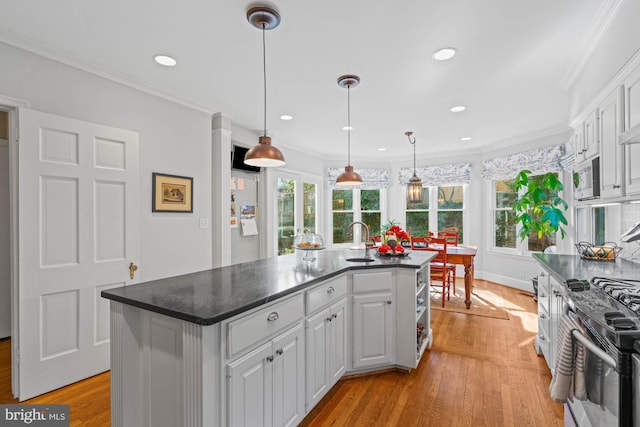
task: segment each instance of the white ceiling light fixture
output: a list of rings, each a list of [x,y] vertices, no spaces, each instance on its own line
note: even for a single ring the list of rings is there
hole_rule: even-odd
[[[354,126],[348,125],[346,125],[342,127],[342,130],[347,131],[349,131],[354,130]]]
[[[168,67],[172,67],[176,65],[177,61],[172,57],[167,55],[159,54],[153,57],[154,61],[160,65]]]
[[[432,54],[432,58],[437,61],[444,61],[448,60],[452,58],[456,55],[456,49],[451,47],[446,47],[448,48],[442,48],[438,50]]]
[[[293,116],[292,115],[284,114],[280,116],[280,119],[286,121],[292,120],[293,118]]]
[[[470,137],[463,137],[462,136],[461,141],[469,141],[473,139]]]
[[[346,128],[348,135],[348,163],[344,171],[336,179],[336,184],[353,186],[362,184],[362,178],[358,173],[354,171],[350,163],[350,135],[352,127],[350,120],[350,89],[358,85],[360,81],[360,77],[353,75],[344,75],[339,77],[337,82],[340,87],[347,88],[348,100],[348,122]]]
[[[387,148],[383,147],[381,147],[377,149],[378,151],[382,152],[387,151]]]
[[[450,110],[452,112],[461,112],[465,110],[466,110],[466,106],[462,105],[458,105],[458,106],[451,107]]]
[[[247,20],[255,27],[262,30],[263,58],[264,107],[264,130],[263,135],[259,137],[259,143],[248,150],[244,159],[244,163],[252,166],[263,167],[276,167],[285,165],[285,160],[283,155],[280,150],[271,145],[271,139],[267,134],[267,97],[266,74],[266,58],[265,35],[266,30],[270,30],[276,28],[279,24],[281,20],[279,13],[274,8],[264,5],[258,5],[250,8],[247,12]]]
[[[416,145],[416,138],[411,139],[412,132],[408,131],[404,133],[408,138],[411,145],[413,145],[413,166],[414,172],[407,185],[407,202],[411,204],[420,203],[423,201],[423,187],[421,179],[417,176],[416,171],[416,151],[415,153]]]

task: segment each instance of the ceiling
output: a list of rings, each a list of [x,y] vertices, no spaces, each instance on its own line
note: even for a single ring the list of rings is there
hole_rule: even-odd
[[[568,89],[594,39],[604,10],[612,1],[592,0],[541,0],[537,1],[471,0],[403,0],[395,2],[376,0],[328,0],[322,1],[278,0],[274,3],[283,18],[279,27],[266,33],[267,85],[267,128],[275,144],[286,154],[288,146],[326,159],[347,159],[347,133],[341,129],[347,123],[347,91],[337,85],[337,78],[346,73],[359,75],[362,83],[351,90],[351,162],[410,158],[413,151],[403,132],[414,131],[418,157],[441,153],[481,152],[519,140],[568,129]],[[0,40],[210,113],[222,112],[239,125],[262,134],[263,122],[262,32],[248,23],[245,12],[252,2],[233,0],[145,1],[113,0],[106,2],[71,0],[43,0],[15,1],[3,0],[0,18]],[[435,62],[430,55],[441,47],[456,47],[457,55],[449,61]],[[171,55],[179,62],[173,68],[158,66],[151,57],[160,53]],[[457,104],[468,108],[459,114],[448,111]],[[281,121],[280,114],[291,114],[294,120]]]

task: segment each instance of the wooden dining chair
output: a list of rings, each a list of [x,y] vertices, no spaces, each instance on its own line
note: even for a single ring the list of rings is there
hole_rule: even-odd
[[[443,227],[442,231],[438,231],[438,237],[447,239],[448,245],[458,246],[459,237],[458,231],[458,227]],[[456,274],[456,270],[454,265],[453,272],[453,282],[454,294],[455,292]]]
[[[430,266],[430,286],[434,289],[441,286],[441,291],[437,290],[442,296],[442,307],[444,307],[445,301],[445,297],[450,301],[451,283],[452,271],[455,271],[455,265],[447,263],[447,240],[429,236],[415,237],[412,236],[411,241],[412,250],[419,250],[434,251],[438,253],[431,261]]]
[[[433,237],[428,235],[426,236],[411,236],[410,239],[410,246],[412,250],[426,250],[427,247],[430,239]]]

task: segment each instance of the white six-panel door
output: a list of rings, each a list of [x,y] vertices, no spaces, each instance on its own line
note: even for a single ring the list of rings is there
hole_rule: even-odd
[[[99,373],[109,369],[109,302],[99,296],[102,290],[137,282],[129,277],[129,264],[138,260],[138,133],[19,108],[18,177],[19,257],[18,313],[19,319],[17,369],[12,372],[19,375],[19,390],[13,390],[21,401]]]

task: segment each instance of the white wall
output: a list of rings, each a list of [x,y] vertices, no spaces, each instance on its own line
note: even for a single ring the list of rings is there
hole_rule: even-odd
[[[139,132],[140,141],[140,239],[140,260],[135,260],[139,267],[138,273],[141,281],[212,268],[212,251],[210,231],[199,229],[199,218],[211,218],[211,116],[202,112],[196,111],[7,45],[0,43],[0,57],[2,61],[2,76],[0,80],[0,94],[27,102],[31,109]],[[152,171],[194,177],[194,214],[151,213],[151,182]]]

